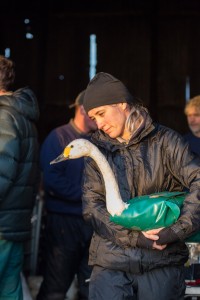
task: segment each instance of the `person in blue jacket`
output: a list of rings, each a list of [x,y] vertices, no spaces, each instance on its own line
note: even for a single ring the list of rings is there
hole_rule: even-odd
[[[96,123],[89,118],[84,109],[82,104],[85,91],[82,91],[77,97],[73,106],[75,107],[75,117],[69,121],[69,123],[54,129],[50,133],[46,138],[42,145],[40,155],[40,161],[43,179],[43,185],[45,194],[46,222],[44,237],[45,252],[44,278],[37,296],[37,300],[44,300],[50,299],[63,300],[74,278],[77,273],[79,295],[79,299],[88,299],[88,283],[92,269],[88,265],[88,250],[93,232],[92,228],[84,220],[82,216],[82,192],[81,185],[84,163],[84,159],[70,160],[62,164],[50,165],[50,161],[57,157],[67,144],[73,140],[79,138],[89,138],[89,133],[96,129]]]

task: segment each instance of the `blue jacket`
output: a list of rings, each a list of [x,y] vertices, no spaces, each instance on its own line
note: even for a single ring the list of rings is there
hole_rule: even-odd
[[[64,161],[57,164],[50,165],[50,162],[63,152],[66,145],[73,140],[81,137],[86,138],[78,129],[72,120],[67,124],[59,127],[51,131],[47,137],[42,145],[40,155],[40,163],[43,175],[43,182],[45,194],[45,203],[47,211],[58,213],[63,213],[65,214],[82,216],[82,191],[81,186],[82,178],[82,174],[84,166],[84,159],[82,158],[77,159],[73,160]]]
[[[35,201],[38,186],[39,176],[39,148],[37,136],[37,131],[34,123],[39,119],[39,110],[36,98],[33,92],[28,88],[23,88],[9,95],[4,95],[0,96],[0,182],[0,238],[13,241],[24,241],[30,237],[31,227],[31,221],[32,211]]]
[[[185,135],[184,134],[184,139],[188,142],[192,151],[193,152],[200,156],[200,138],[195,136],[194,136],[192,132],[189,133]]]

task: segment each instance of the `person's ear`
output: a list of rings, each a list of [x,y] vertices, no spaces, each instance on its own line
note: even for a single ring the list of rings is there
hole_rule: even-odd
[[[119,103],[119,105],[122,109],[123,110],[125,111],[126,110],[128,105],[127,104],[126,102],[122,102],[124,103]]]

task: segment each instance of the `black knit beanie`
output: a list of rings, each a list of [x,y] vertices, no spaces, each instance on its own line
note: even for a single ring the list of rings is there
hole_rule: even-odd
[[[124,84],[113,76],[107,73],[102,72],[98,72],[89,83],[85,91],[84,99],[83,104],[84,108],[87,113],[92,109],[97,107],[107,105],[120,103],[125,102],[130,103],[134,103],[133,98]]]

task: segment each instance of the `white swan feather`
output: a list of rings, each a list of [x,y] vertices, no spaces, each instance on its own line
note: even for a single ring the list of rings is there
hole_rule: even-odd
[[[120,192],[112,170],[108,162],[105,157],[96,146],[89,141],[85,139],[75,139],[70,143],[66,146],[62,154],[50,163],[52,164],[57,163],[64,160],[71,159],[76,159],[85,156],[89,156],[95,161],[99,168],[102,174],[105,186],[106,196],[106,206],[108,211],[112,216],[117,215],[119,216],[128,206],[128,204],[124,202],[121,198]]]

